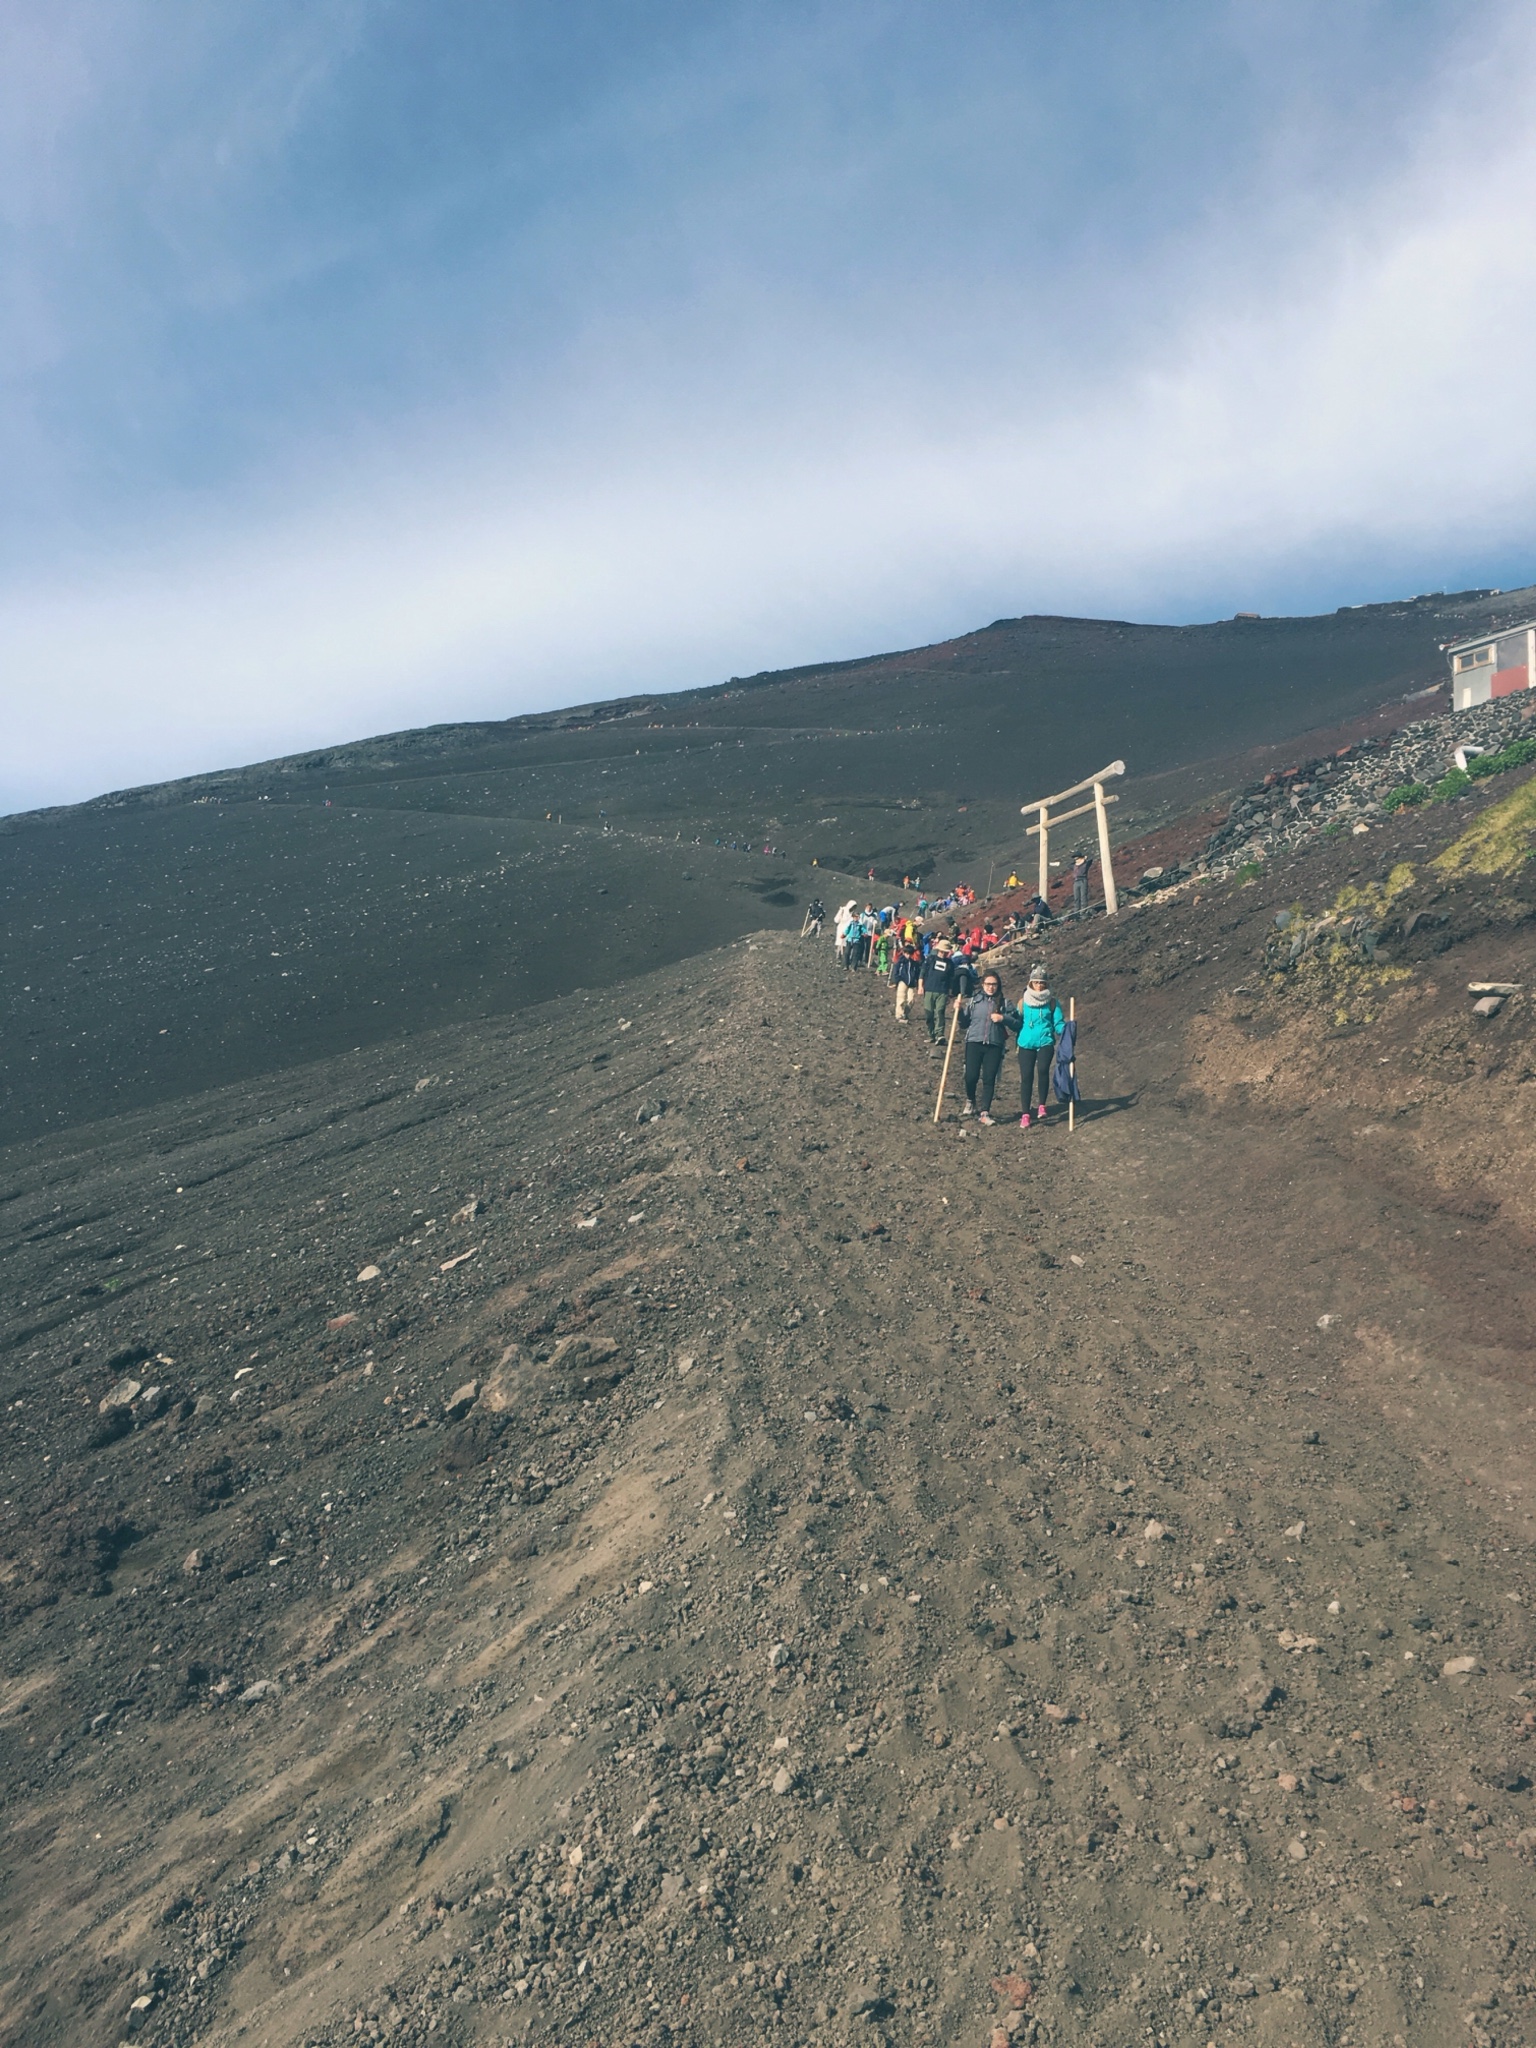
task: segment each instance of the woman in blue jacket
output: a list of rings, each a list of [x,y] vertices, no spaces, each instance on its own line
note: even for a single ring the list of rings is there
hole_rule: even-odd
[[[1055,1046],[1065,1024],[1064,1014],[1049,987],[1046,966],[1038,962],[1030,968],[1029,981],[1020,1006],[1017,1048],[1020,1072],[1022,1114],[1020,1121],[1021,1130],[1030,1127],[1032,1098],[1038,1097],[1037,1120],[1044,1121]]]

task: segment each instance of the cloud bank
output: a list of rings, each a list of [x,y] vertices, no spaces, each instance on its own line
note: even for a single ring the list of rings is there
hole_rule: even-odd
[[[0,685],[7,721],[0,808],[17,808],[409,724],[530,709],[940,637],[997,615],[1037,609],[1167,618],[1326,606],[1367,596],[1532,576],[1536,141],[1488,110],[1522,105],[1536,79],[1536,32],[1515,8],[1214,5],[1062,7],[695,9],[465,9],[332,5],[225,5],[52,11],[8,28],[0,115],[6,376],[0,386]]]

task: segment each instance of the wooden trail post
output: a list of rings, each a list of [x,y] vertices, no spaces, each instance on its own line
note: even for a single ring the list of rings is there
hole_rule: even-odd
[[[1106,806],[1118,800],[1117,796],[1104,794],[1103,782],[1126,773],[1124,761],[1116,761],[1098,774],[1046,799],[1032,801],[1021,807],[1021,814],[1038,813],[1037,822],[1026,828],[1026,836],[1039,835],[1039,895],[1048,905],[1050,875],[1048,845],[1051,824],[1063,824],[1092,810],[1096,813],[1106,913],[1114,916],[1118,910],[1118,894],[1113,873]],[[1093,792],[1091,800],[1053,817],[1050,808],[1088,790]]]
[[[1069,1134],[1075,1130],[1075,1096],[1069,1095]],[[1075,997],[1069,997],[1069,1021],[1075,1021]],[[1069,1071],[1075,1081],[1075,1050],[1074,1056],[1069,1065]]]
[[[935,1125],[939,1122],[959,1017],[960,999],[957,994],[950,999],[953,1005],[947,1044],[933,1119]]]

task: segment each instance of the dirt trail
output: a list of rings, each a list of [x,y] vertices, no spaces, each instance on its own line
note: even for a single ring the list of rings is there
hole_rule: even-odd
[[[930,1122],[936,1065],[872,976],[839,975],[825,946],[772,934],[582,1004],[364,1054],[3,1156],[7,1251],[18,1303],[7,1360],[2,2041],[773,2043],[1515,2043],[1532,2037],[1530,1546],[1529,1158],[1519,1134],[1530,1012],[1513,1006],[1451,1157],[1431,1128],[1462,1057],[1489,1063],[1448,971],[1495,929],[1488,908],[1447,910],[1451,952],[1393,984],[1350,984],[1372,1020],[1319,1027],[1321,992],[1263,978],[1278,876],[1061,937],[1051,970],[1083,1014],[1087,1113],[1077,1133]],[[1324,895],[1361,855],[1340,847],[1302,877]],[[1496,927],[1501,958],[1532,943],[1520,905]]]

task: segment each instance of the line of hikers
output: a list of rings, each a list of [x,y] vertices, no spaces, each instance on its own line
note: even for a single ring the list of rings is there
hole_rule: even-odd
[[[925,964],[919,961],[916,947],[904,948],[893,970],[898,1021],[906,1022],[915,997],[902,991],[914,987],[922,994],[924,1019],[936,1058],[945,1045],[947,1012],[952,1001],[959,1004],[957,1028],[963,1031],[965,1105],[960,1114],[991,1126],[994,1095],[1010,1036],[1015,1040],[1020,1082],[1021,1130],[1046,1120],[1048,1095],[1053,1087],[1059,1103],[1080,1099],[1073,1067],[1076,1031],[1050,987],[1045,963],[1033,963],[1019,1004],[1007,1000],[998,970],[987,966],[979,969],[962,951],[939,939]]]
[[[923,921],[933,908],[920,903],[915,912],[907,912],[900,903],[878,909],[869,904],[860,910],[852,898],[834,913],[835,958],[846,969],[867,967],[889,976],[902,945],[917,943],[925,959],[938,936]],[[1053,921],[1049,907],[1037,896],[1025,911],[1012,913],[998,925],[990,917],[957,935],[969,958],[977,959],[1017,936],[1032,936]],[[827,913],[819,898],[808,907],[803,932],[819,935]]]
[[[1073,1068],[1076,1030],[1052,992],[1044,962],[1032,964],[1022,999],[1016,1006],[1005,999],[1000,975],[985,958],[1002,941],[990,922],[952,937],[922,929],[914,919],[893,914],[893,923],[882,931],[879,912],[858,913],[852,900],[839,908],[835,924],[838,957],[845,967],[864,964],[865,949],[889,946],[887,958],[873,957],[894,990],[896,1022],[906,1026],[919,1003],[932,1059],[944,1056],[952,1003],[960,1005],[955,1029],[963,1029],[965,1104],[961,1114],[991,1125],[995,1091],[1010,1036],[1015,1040],[1020,1075],[1021,1129],[1046,1120],[1048,1095],[1053,1088],[1059,1104],[1080,1099]],[[805,929],[819,933],[826,912],[818,899],[808,911]],[[1014,926],[1032,932],[1039,920],[1015,919]]]

